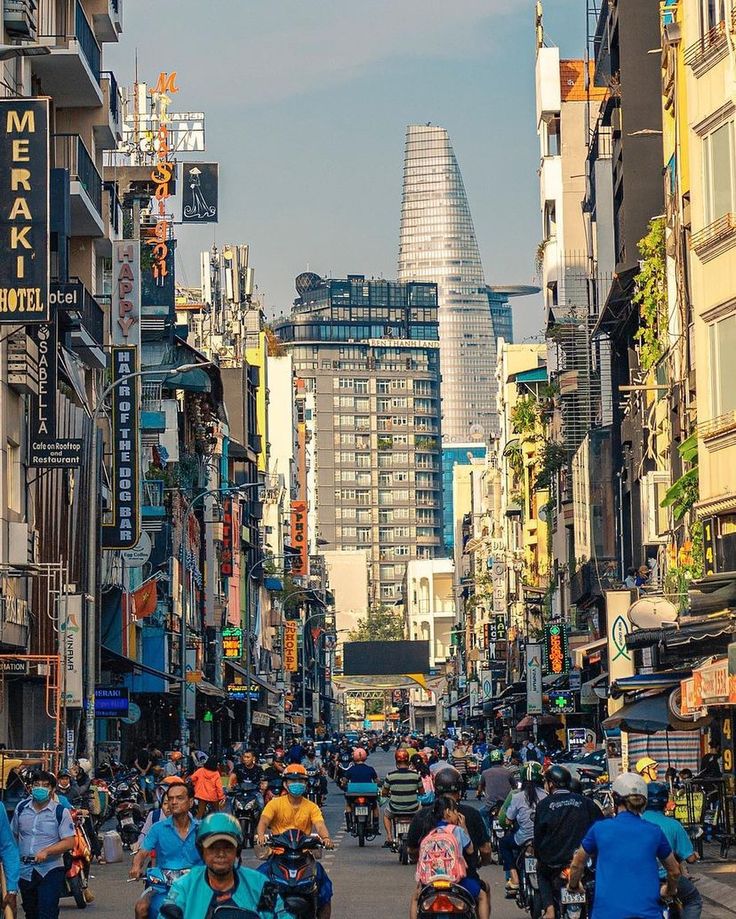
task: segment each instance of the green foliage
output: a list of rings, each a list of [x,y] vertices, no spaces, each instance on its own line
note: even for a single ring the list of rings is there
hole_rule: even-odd
[[[691,464],[692,468],[686,471],[667,491],[661,503],[661,507],[672,507],[675,521],[679,522],[690,512],[699,498],[699,475],[697,434],[693,434],[679,445],[678,450],[680,456],[684,462]]]
[[[650,222],[648,234],[639,242],[638,246],[641,257],[641,265],[636,284],[636,291],[632,300],[640,307],[640,327],[636,335],[639,345],[639,361],[643,370],[648,371],[655,367],[665,353],[667,337],[667,295],[665,229],[665,222],[663,218],[658,218]]]
[[[384,604],[369,609],[367,616],[358,620],[356,629],[348,632],[349,641],[399,641],[404,639],[404,621],[402,616],[395,613],[392,608]]]
[[[703,578],[704,570],[703,539],[703,527],[701,521],[695,521],[690,529],[690,540],[686,540],[677,552],[674,547],[670,550],[672,554],[664,582],[664,593],[679,607],[680,611],[686,610],[689,604],[688,593],[691,582]]]
[[[535,488],[539,490],[551,488],[555,475],[562,469],[566,462],[567,458],[567,454],[563,445],[553,441],[545,441],[541,451],[539,472],[536,479]]]
[[[518,399],[511,412],[511,420],[514,431],[519,435],[534,433],[536,429],[539,418],[539,407],[537,401],[532,395],[527,396],[523,396]]]

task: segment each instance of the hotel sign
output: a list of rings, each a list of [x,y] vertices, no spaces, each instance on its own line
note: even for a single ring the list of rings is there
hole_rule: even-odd
[[[284,669],[288,672],[297,672],[298,668],[298,653],[297,630],[297,623],[294,621],[287,621],[284,625],[284,636],[283,640],[284,660]]]
[[[139,423],[140,411],[138,392],[138,378],[119,383],[113,388],[111,396],[112,404],[112,446],[113,466],[112,489],[112,522],[102,526],[102,546],[107,549],[130,549],[138,543],[140,533]],[[113,347],[111,357],[113,382],[123,379],[138,371],[138,349],[131,347]]]
[[[49,291],[50,260],[49,149],[49,99],[0,99],[0,172],[2,187],[0,198],[0,323],[18,325],[37,322],[48,322],[50,318]]]

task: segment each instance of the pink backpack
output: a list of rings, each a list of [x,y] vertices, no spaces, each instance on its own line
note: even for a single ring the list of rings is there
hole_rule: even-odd
[[[456,883],[465,878],[467,874],[467,865],[459,842],[453,831],[454,827],[448,824],[432,830],[421,842],[417,866],[416,879],[419,884],[426,885],[437,879],[449,880]]]

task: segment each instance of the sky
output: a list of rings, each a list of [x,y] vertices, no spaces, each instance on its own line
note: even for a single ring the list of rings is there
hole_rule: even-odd
[[[389,278],[396,277],[405,125],[431,121],[448,129],[463,174],[488,284],[535,283],[534,253],[541,236],[537,173],[539,156],[534,113],[534,0],[187,0],[155,4],[148,0],[124,0],[121,43],[104,47],[104,67],[113,71],[121,85],[133,84],[137,54],[138,78],[153,86],[160,71],[176,71],[179,90],[170,110],[206,112],[206,152],[185,157],[220,163],[220,224],[179,230],[177,281],[199,287],[199,252],[217,243],[248,243],[257,284],[269,316],[288,311],[295,296],[293,278],[306,269],[340,278],[352,273]],[[585,0],[545,0],[545,27],[548,44],[559,44],[563,58],[584,55]],[[516,340],[539,334],[543,324],[540,297],[528,297],[514,302]]]

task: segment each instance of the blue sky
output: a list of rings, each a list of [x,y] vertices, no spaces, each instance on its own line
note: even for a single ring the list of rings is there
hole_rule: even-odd
[[[534,0],[206,0],[185,0],[155,4],[147,0],[123,0],[124,32],[119,46],[105,46],[105,64],[123,84],[132,83],[137,50],[139,78],[153,84],[159,71],[177,71],[180,90],[171,110],[207,112],[207,153],[195,158],[220,162],[220,223],[215,228],[181,229],[177,279],[198,286],[198,252],[216,242],[249,243],[257,282],[270,314],[289,310],[294,294],[293,277],[307,267],[322,274],[395,277],[396,269],[405,124],[430,121],[448,128],[462,169],[488,283],[533,283],[534,252],[540,237],[538,209],[538,148],[534,122]],[[564,57],[583,56],[585,0],[546,0],[545,21],[549,42],[559,44]],[[517,301],[515,316],[517,339],[536,333],[543,323],[539,298]]]

